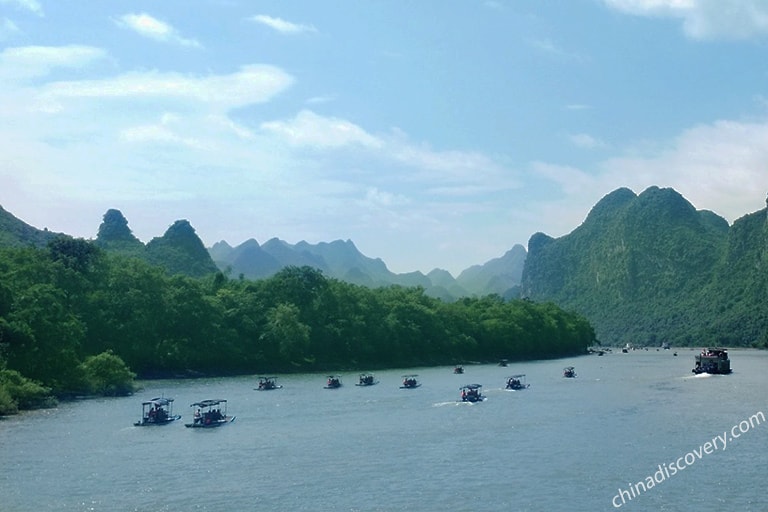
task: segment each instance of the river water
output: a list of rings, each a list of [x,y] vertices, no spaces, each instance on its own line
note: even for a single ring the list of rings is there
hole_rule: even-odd
[[[675,511],[768,511],[765,483],[768,472],[768,422],[754,414],[768,414],[768,352],[731,350],[733,374],[726,376],[692,376],[694,350],[660,351],[652,350],[555,360],[495,365],[465,365],[465,375],[454,375],[451,367],[400,369],[376,372],[379,385],[356,388],[357,373],[344,373],[342,389],[324,390],[325,374],[278,375],[282,390],[255,392],[256,377],[142,382],[144,388],[133,397],[85,400],[61,404],[58,408],[26,413],[0,420],[0,508],[3,512],[52,511],[423,511],[579,511],[622,510]],[[190,403],[207,398],[226,398],[237,421],[217,429],[187,429],[182,424],[191,419]],[[141,412],[141,401],[160,395],[176,398],[174,412],[184,415],[181,421],[159,427],[133,427]],[[482,383],[487,400],[478,404],[458,403],[460,385]],[[503,390],[506,376],[525,372],[530,388],[523,391]],[[404,373],[418,373],[423,386],[410,390],[398,389]],[[563,366],[576,366],[577,379],[562,378]],[[713,439],[726,433],[727,446],[711,445]],[[635,484],[657,476],[645,490]],[[671,464],[680,468],[670,475]]]

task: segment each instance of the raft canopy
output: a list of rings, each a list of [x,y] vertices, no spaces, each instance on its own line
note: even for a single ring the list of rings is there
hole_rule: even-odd
[[[154,405],[164,407],[168,406],[175,400],[172,398],[157,397],[159,398],[154,398],[148,401],[142,402],[142,406],[150,405]]]
[[[194,407],[198,407],[203,408],[212,407],[218,405],[222,403],[226,403],[228,401],[225,399],[210,399],[194,403],[189,406]]]

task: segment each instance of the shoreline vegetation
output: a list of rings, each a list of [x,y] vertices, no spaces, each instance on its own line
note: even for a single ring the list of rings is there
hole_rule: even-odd
[[[0,248],[0,416],[54,404],[57,399],[96,395],[109,396],[132,394],[136,379],[244,375],[266,371],[285,373],[448,365],[461,361],[491,362],[558,358],[584,354],[596,341],[593,327],[584,317],[549,303],[504,299],[497,295],[446,302],[426,295],[422,287],[392,286],[372,289],[323,276],[322,271],[309,267],[286,267],[273,276],[262,280],[233,279],[219,271],[201,279],[172,274],[138,259],[107,252],[87,240],[59,237],[43,248]]]

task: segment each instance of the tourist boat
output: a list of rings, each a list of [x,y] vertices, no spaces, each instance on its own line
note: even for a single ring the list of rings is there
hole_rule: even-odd
[[[399,387],[402,389],[411,389],[419,387],[421,385],[417,379],[418,375],[414,374],[404,375],[402,385]]]
[[[336,389],[342,387],[341,377],[337,375],[329,375],[327,378],[326,385],[323,387],[326,389]]]
[[[461,402],[479,402],[485,400],[485,398],[482,394],[482,385],[478,384],[471,384],[460,387],[461,395]]]
[[[526,389],[530,386],[525,381],[525,374],[518,374],[508,377],[506,384],[506,389],[517,390],[521,390]]]
[[[695,356],[695,367],[691,370],[695,374],[707,373],[710,374],[729,374],[732,372],[728,355],[727,350],[722,348],[706,348],[699,354]]]
[[[498,366],[505,367],[509,366],[508,365],[508,360],[506,359],[501,359],[499,363],[498,362]]]
[[[461,365],[456,365],[453,372],[455,374],[463,374],[464,372],[464,367]]]
[[[568,378],[575,378],[576,376],[575,368],[572,366],[570,366],[563,369],[563,377]]]
[[[273,390],[282,388],[282,385],[276,385],[276,377],[259,377],[258,388],[253,388],[260,391]]]
[[[181,418],[181,415],[173,415],[172,410],[174,398],[157,397],[142,403],[142,419],[134,423],[135,426],[164,425],[172,422]]]
[[[359,376],[359,381],[355,386],[371,386],[377,384],[379,381],[375,379],[374,375],[371,373],[361,373]]]
[[[191,404],[190,407],[195,408],[193,419],[193,423],[187,423],[184,427],[193,428],[215,428],[233,422],[236,418],[227,414],[227,399],[208,399]]]

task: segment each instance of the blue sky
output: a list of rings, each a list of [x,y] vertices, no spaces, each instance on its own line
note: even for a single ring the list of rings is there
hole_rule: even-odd
[[[443,268],[457,275],[461,270],[499,256],[539,231],[557,237],[576,229],[599,198],[622,186],[639,192],[652,185],[675,188],[699,209],[712,210],[730,221],[765,207],[768,177],[768,0],[421,0],[417,3],[391,0],[166,0],[162,1],[0,0],[0,205],[29,224],[92,239],[107,208],[121,209],[135,235],[145,242],[161,234],[177,219],[188,219],[207,247],[222,239],[235,246],[248,239],[320,242],[350,238],[366,256],[382,258],[395,273]]]

